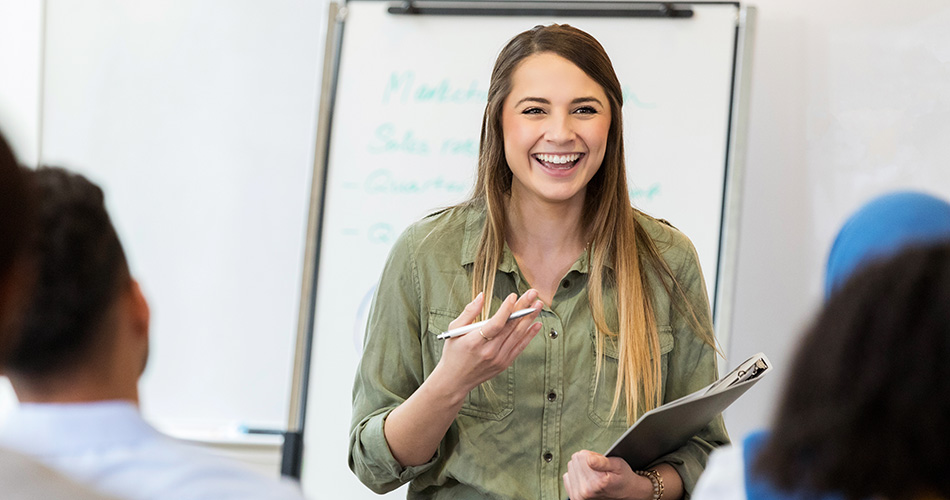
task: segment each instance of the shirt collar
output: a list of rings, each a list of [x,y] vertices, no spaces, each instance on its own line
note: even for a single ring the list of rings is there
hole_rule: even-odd
[[[54,455],[110,446],[131,444],[159,436],[158,432],[142,418],[137,406],[133,402],[115,400],[87,403],[21,403],[10,415],[0,431],[0,439],[5,445],[32,455]]]
[[[474,264],[482,232],[487,214],[484,204],[471,204],[472,208],[467,211],[462,243],[460,264],[464,267]],[[503,248],[502,257],[498,266],[499,272],[514,273],[518,271],[517,263],[506,242]],[[589,255],[590,247],[578,257],[568,272],[575,271],[586,275],[589,271]],[[608,263],[606,267],[613,268],[612,263]]]

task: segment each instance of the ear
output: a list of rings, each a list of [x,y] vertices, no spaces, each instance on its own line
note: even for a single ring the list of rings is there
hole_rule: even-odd
[[[130,304],[131,319],[135,332],[143,336],[146,341],[148,339],[150,319],[150,309],[138,283],[135,279],[131,279],[129,296]]]

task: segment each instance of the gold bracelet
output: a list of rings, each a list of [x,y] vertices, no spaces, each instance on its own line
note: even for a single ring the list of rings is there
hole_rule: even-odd
[[[644,471],[635,471],[636,474],[647,478],[653,483],[653,495],[652,500],[660,500],[664,491],[664,487],[663,480],[659,473],[654,469]]]

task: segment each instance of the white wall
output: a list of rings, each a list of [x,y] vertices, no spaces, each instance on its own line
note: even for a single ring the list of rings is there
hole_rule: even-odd
[[[39,155],[39,143],[42,45],[43,33],[43,0],[0,0],[0,128],[21,162],[28,165],[36,165]]]
[[[730,360],[737,361],[763,350],[777,366],[776,372],[726,411],[726,420],[734,439],[754,428],[766,425],[796,340],[821,299],[824,261],[835,233],[846,217],[868,199],[887,190],[905,187],[922,189],[950,198],[950,140],[950,6],[939,0],[914,0],[898,3],[881,1],[755,0],[759,13],[755,50],[747,164],[740,242],[734,327],[728,352]]]
[[[101,185],[134,274],[140,281],[152,308],[150,363],[141,385],[143,413],[153,424],[178,436],[219,444],[222,452],[238,450],[243,458],[277,472],[279,438],[247,435],[238,426],[278,429],[286,426],[314,140],[326,5],[298,0],[271,2],[220,0],[147,2],[46,0],[27,10],[26,4],[3,4],[1,61],[13,61],[2,68],[2,103],[13,103],[14,113],[0,117],[25,161],[63,165],[83,173]],[[0,392],[0,410],[13,406],[9,389]]]

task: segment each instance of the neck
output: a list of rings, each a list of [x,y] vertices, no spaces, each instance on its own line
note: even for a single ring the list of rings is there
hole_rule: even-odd
[[[581,206],[531,205],[527,203],[519,203],[513,196],[507,207],[508,225],[505,236],[509,247],[522,273],[530,286],[538,291],[540,300],[549,305],[553,304],[553,300],[560,281],[586,247],[586,233],[581,220]]]
[[[587,246],[586,231],[582,222],[583,203],[557,204],[548,204],[534,200],[519,199],[512,195],[507,205],[507,219],[506,240],[509,246],[516,254],[528,251],[539,251],[555,253],[564,252],[578,254]]]
[[[85,403],[112,400],[126,400],[138,405],[139,401],[137,387],[137,381],[129,383],[118,378],[104,379],[101,374],[81,373],[59,374],[44,379],[26,378],[10,373],[10,379],[18,399],[22,403]]]

